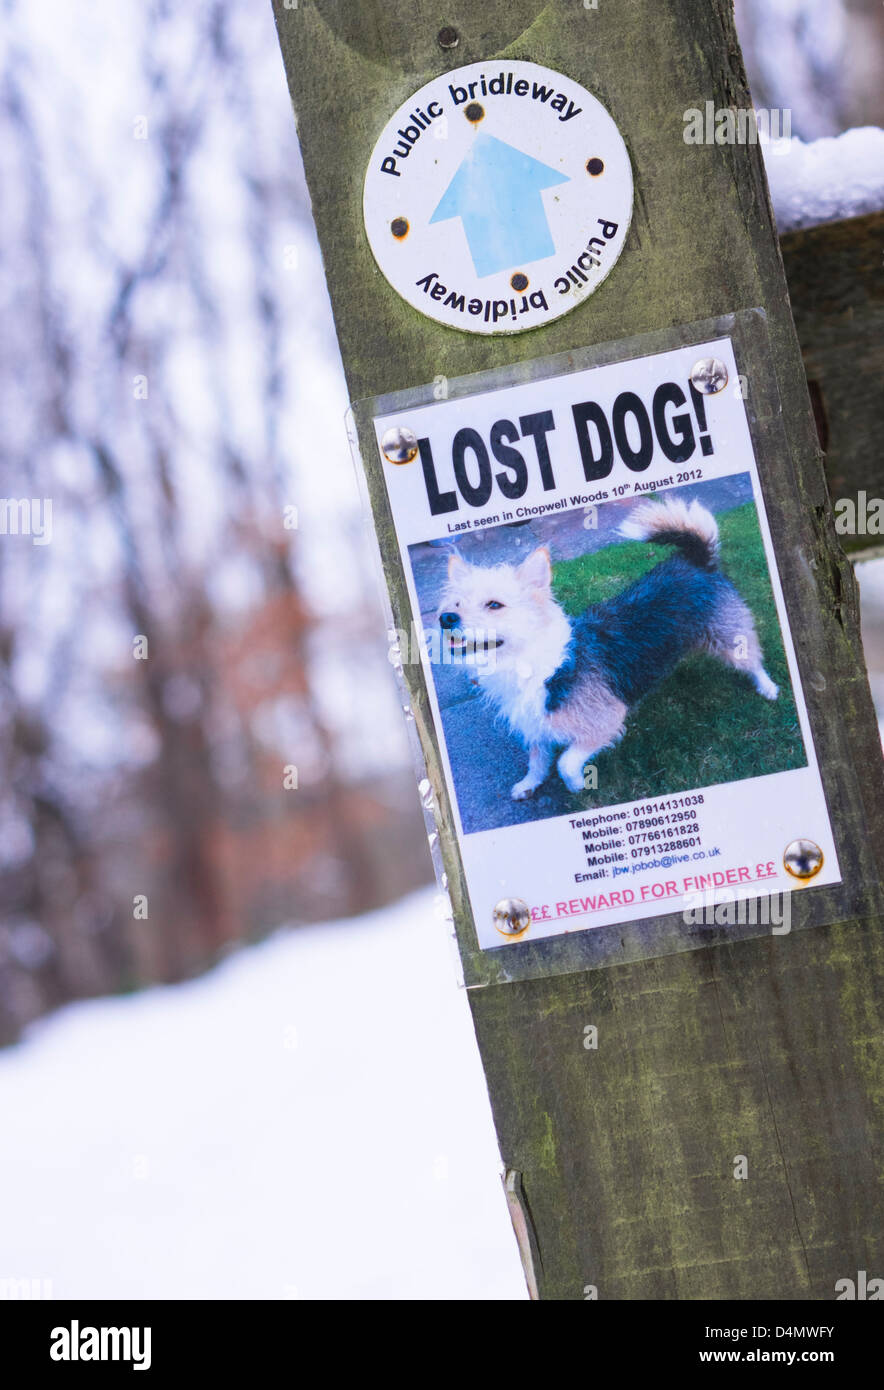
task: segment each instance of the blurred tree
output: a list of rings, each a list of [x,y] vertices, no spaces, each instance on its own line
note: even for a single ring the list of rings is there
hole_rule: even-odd
[[[364,910],[427,878],[429,862],[380,631],[356,515],[331,333],[270,6],[218,0],[188,10],[164,1],[122,7],[110,0],[30,6],[12,1],[2,12],[7,41],[0,79],[0,175],[5,220],[0,276],[0,440],[4,500],[51,500],[51,543],[0,533],[0,896],[0,1042],[59,1000],[191,974],[231,943],[277,924]]]
[[[884,125],[884,10],[879,0],[735,0],[735,15],[756,107],[791,111],[792,133],[807,141],[838,134],[852,126]]]

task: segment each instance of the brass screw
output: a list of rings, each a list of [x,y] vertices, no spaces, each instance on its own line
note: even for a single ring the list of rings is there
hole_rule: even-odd
[[[493,923],[498,932],[512,940],[522,937],[528,930],[531,924],[531,913],[528,904],[523,900],[516,898],[504,898],[498,902],[493,911]]]
[[[793,840],[786,848],[783,855],[784,867],[789,874],[800,881],[806,882],[815,877],[823,868],[824,858],[821,848],[814,841],[804,838]]]
[[[401,465],[409,463],[415,459],[419,451],[417,438],[411,430],[405,427],[392,427],[383,434],[381,441],[381,450],[385,458],[391,463]]]

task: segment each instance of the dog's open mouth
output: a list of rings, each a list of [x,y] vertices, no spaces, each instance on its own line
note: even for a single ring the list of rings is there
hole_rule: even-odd
[[[447,633],[447,643],[451,652],[459,655],[483,653],[500,647],[503,643],[503,639],[479,639],[469,638],[463,634]]]

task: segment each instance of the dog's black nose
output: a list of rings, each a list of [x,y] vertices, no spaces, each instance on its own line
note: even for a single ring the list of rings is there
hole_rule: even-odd
[[[455,628],[460,623],[460,617],[457,612],[449,611],[441,614],[439,620],[440,625],[443,629],[448,630]]]

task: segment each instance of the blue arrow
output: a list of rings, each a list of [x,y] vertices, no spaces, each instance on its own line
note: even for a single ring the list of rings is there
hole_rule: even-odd
[[[481,278],[502,270],[514,269],[554,254],[555,248],[541,194],[542,190],[570,181],[566,176],[492,136],[480,132],[459,167],[430,219],[431,224],[459,217],[462,221],[477,275]]]

